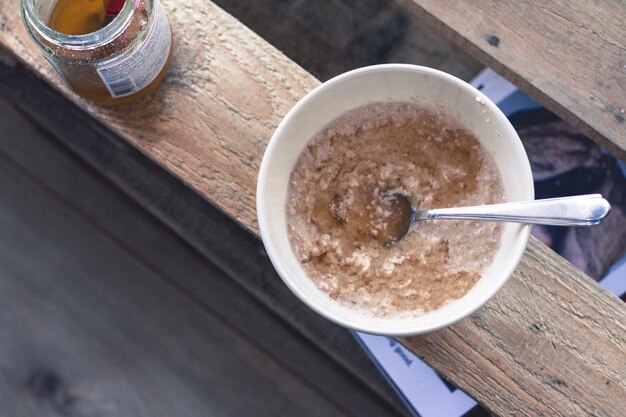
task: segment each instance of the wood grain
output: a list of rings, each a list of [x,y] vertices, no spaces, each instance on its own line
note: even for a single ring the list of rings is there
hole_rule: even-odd
[[[163,1],[173,30],[175,51],[170,71],[164,83],[155,94],[132,105],[113,107],[100,107],[79,99],[64,86],[46,61],[42,58],[22,27],[19,10],[11,0],[0,0],[0,44],[12,52],[20,60],[50,82],[60,87],[64,94],[80,103],[88,113],[137,146],[156,161],[183,179],[192,187],[252,230],[257,232],[254,199],[256,177],[261,157],[268,139],[279,121],[295,102],[319,82],[229,15],[210,2],[199,0],[183,2]]]
[[[406,7],[464,49],[511,81],[532,97],[585,134],[620,157],[626,160],[626,24],[626,2],[619,0],[564,0],[543,2],[504,0],[456,1],[452,7],[449,3],[435,0],[401,0]]]
[[[247,309],[241,306],[215,310],[193,303],[186,295],[174,290],[160,275],[162,271],[147,264],[48,194],[0,157],[0,192],[4,197],[0,209],[0,372],[0,415],[9,417],[116,416],[270,416],[285,415],[354,416],[352,411],[322,394],[318,389],[284,366],[284,358],[276,356],[279,350],[266,350],[247,334],[233,327],[228,311]],[[214,268],[205,271],[204,279],[220,284],[222,273]],[[247,319],[262,326],[264,320],[258,312]]]
[[[623,405],[620,400],[626,397],[626,375],[622,365],[626,360],[626,313],[622,304],[535,240],[531,240],[528,252],[510,283],[498,297],[473,317],[450,329],[424,337],[407,339],[404,343],[488,407],[504,414],[533,415],[567,415],[586,412],[599,415],[619,415]],[[174,29],[177,48],[171,75],[157,94],[135,105],[120,109],[101,109],[82,102],[60,85],[61,90],[93,115],[252,231],[257,229],[254,208],[256,174],[264,146],[282,114],[317,81],[209,2],[191,2],[181,5],[165,2]],[[28,43],[15,16],[8,19],[0,41],[36,72],[58,86],[58,81]],[[554,345],[560,350],[558,355],[537,347],[550,347]],[[4,0],[0,5],[12,17],[10,8]],[[600,392],[609,392],[613,397],[602,396]],[[464,365],[469,371],[459,370]]]
[[[432,67],[452,74],[462,79],[469,80],[481,70],[483,66],[447,39],[432,33],[430,26],[412,18],[411,14],[392,0],[330,0],[318,1],[296,0],[217,0],[213,2],[220,6],[316,77],[323,81],[358,67],[389,62],[401,62]]]
[[[238,266],[223,269],[195,250],[121,190],[51,137],[37,125],[29,123],[24,117],[0,100],[0,165],[7,163],[37,186],[16,193],[2,194],[12,201],[30,193],[52,195],[54,205],[60,204],[70,210],[72,216],[89,225],[80,236],[80,244],[100,253],[101,262],[114,263],[122,271],[129,258],[139,261],[158,274],[150,275],[170,285],[176,299],[181,292],[192,303],[217,316],[230,328],[246,337],[238,348],[244,355],[247,348],[268,352],[286,370],[341,408],[357,415],[373,412],[377,415],[393,416],[408,415],[405,407],[349,331],[333,325],[312,312],[304,310],[300,317],[319,324],[318,344],[311,343],[296,326],[258,299],[256,291],[251,291],[239,283],[249,276],[252,268],[268,276],[264,289],[293,297],[291,304],[299,305],[298,300],[285,289],[277,278],[270,263],[265,260],[256,244],[250,248],[246,243],[251,240],[249,234],[221,215],[211,226],[212,234],[220,239],[219,246],[233,253],[231,258],[220,257],[222,264]],[[94,233],[103,235],[125,253],[121,258],[95,243],[92,237]],[[203,212],[216,214],[217,209],[203,206]],[[10,235],[0,233],[0,240],[10,240]],[[7,414],[0,399],[0,416]],[[245,378],[245,373],[232,375],[232,379]],[[45,205],[50,199],[44,196],[38,205]],[[81,139],[88,141],[89,137],[82,134]],[[11,180],[0,176],[0,182]],[[290,302],[281,302],[286,307]],[[14,89],[19,83],[12,83]],[[252,385],[258,381],[248,381]]]
[[[463,387],[469,394],[484,400],[488,398],[490,409],[499,415],[550,416],[577,416],[581,415],[622,416],[626,401],[626,315],[623,302],[599,289],[596,284],[572,265],[555,256],[553,252],[532,237],[529,246],[519,266],[507,285],[484,307],[469,318],[452,327],[427,336],[402,339],[402,343],[437,369],[445,368],[447,378]]]
[[[95,120],[85,116],[83,110],[65,98],[56,90],[19,65],[12,69],[0,66],[0,96],[11,98],[29,118],[35,118],[34,124],[45,126],[58,140],[59,144],[86,161],[131,198],[181,237],[206,259],[227,273],[232,280],[283,321],[293,333],[298,333],[305,343],[329,356],[369,389],[392,404],[401,414],[405,407],[385,379],[380,376],[360,347],[354,345],[353,336],[346,334],[347,330],[326,320],[308,308],[287,289],[278,276],[268,258],[259,239],[195,192],[128,143]],[[210,304],[214,296],[212,284],[191,274],[176,274],[173,278],[180,287]],[[125,228],[121,225],[116,230],[116,237],[139,247],[151,246],[141,240],[140,235],[129,237]],[[96,210],[98,221],[105,222],[111,207],[107,204],[93,203],[84,208]],[[267,338],[260,337],[266,328],[254,327],[250,334],[263,340],[280,340],[279,334],[269,334]],[[89,197],[77,198],[67,188],[62,194],[74,203],[89,202]],[[17,144],[9,142],[5,148],[12,156],[22,148],[19,136]],[[34,158],[23,165],[41,165],[45,170],[50,164]],[[369,401],[360,401],[364,407],[369,407]],[[304,358],[304,351],[295,354]],[[327,384],[327,388],[332,390],[333,384]]]

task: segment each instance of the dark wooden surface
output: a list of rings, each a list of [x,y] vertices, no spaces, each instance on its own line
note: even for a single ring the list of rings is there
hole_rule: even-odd
[[[408,63],[432,67],[452,74],[468,81],[482,69],[482,65],[463,50],[441,36],[433,33],[430,25],[414,18],[410,12],[393,0],[327,0],[321,1],[299,0],[217,0],[215,2],[296,62],[317,78],[323,81],[344,72],[363,66],[392,62]]]
[[[348,332],[324,322],[318,325],[333,335],[325,349],[346,353],[338,360],[310,342],[237,283],[233,277],[186,244],[140,206],[10,106],[0,100],[0,265],[0,415],[9,417],[36,416],[98,416],[297,415],[405,415],[402,406]],[[263,257],[257,246],[252,254],[243,248],[251,239],[240,227],[235,234],[224,230],[231,220],[214,224],[214,233],[222,238],[222,246],[252,261]],[[255,270],[267,269],[267,262],[258,261]]]
[[[622,0],[577,0],[540,2],[529,0],[480,0],[449,2],[434,0],[401,0],[404,5],[435,30],[445,35],[466,51],[510,80],[531,96],[592,139],[604,146],[622,159],[626,158],[626,3]]]

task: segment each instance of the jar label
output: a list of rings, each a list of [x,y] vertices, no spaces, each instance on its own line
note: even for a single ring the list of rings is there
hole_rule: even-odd
[[[149,85],[160,73],[167,61],[171,46],[171,33],[169,23],[159,1],[154,1],[153,21],[145,40],[136,48],[125,54],[98,64],[96,69],[104,84],[113,98],[123,97],[137,92]]]

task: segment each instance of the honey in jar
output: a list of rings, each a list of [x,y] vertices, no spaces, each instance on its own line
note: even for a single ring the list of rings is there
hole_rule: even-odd
[[[67,35],[83,35],[95,32],[105,26],[106,10],[106,5],[104,0],[58,0],[52,11],[48,24],[50,28]]]
[[[104,104],[124,103],[144,96],[155,90],[165,75],[171,61],[172,43],[170,26],[159,0],[22,0],[22,14],[28,32],[43,55],[76,93],[90,100]]]

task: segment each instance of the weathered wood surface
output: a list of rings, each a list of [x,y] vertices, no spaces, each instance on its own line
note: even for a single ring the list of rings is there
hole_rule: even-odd
[[[3,228],[0,237],[0,393],[0,415],[4,417],[111,415],[171,415],[186,416],[213,415],[316,415],[320,414],[407,416],[391,388],[381,394],[362,382],[364,376],[385,386],[386,382],[348,331],[336,332],[337,346],[363,375],[355,375],[350,369],[309,342],[279,316],[256,299],[223,270],[213,264],[89,166],[0,100],[0,222]],[[204,377],[206,383],[179,382],[180,366]],[[139,355],[154,358],[129,371],[110,364],[130,362]],[[222,239],[222,245],[236,251],[240,239],[234,234],[230,240]],[[132,319],[122,320],[119,305],[129,306]],[[146,300],[155,297],[164,301],[146,308]],[[224,222],[214,225],[215,234],[223,233]],[[159,325],[154,321],[171,314],[171,320]],[[284,392],[284,379],[291,380],[290,393]],[[82,329],[68,333],[79,321]],[[207,361],[202,357],[206,354],[220,359]],[[94,342],[100,347],[90,351]],[[245,250],[239,256],[251,256]],[[181,331],[186,336],[175,339]],[[167,354],[160,348],[167,344]]]
[[[603,415],[620,415],[626,393],[624,363],[626,359],[625,311],[623,305],[556,255],[533,239],[520,267],[504,291],[475,316],[448,330],[404,341],[419,355],[490,408],[503,414],[536,415],[569,415],[572,411]],[[254,194],[256,172],[266,142],[283,113],[307,90],[317,84],[313,78],[210,3],[192,2],[181,5],[165,2],[177,40],[177,49],[171,74],[157,94],[135,105],[120,109],[102,109],[83,103],[60,85],[61,90],[95,117],[164,166],[207,199],[213,202],[249,229],[255,231]],[[58,81],[28,43],[16,15],[6,20],[0,42],[36,72],[58,86]],[[470,374],[459,369],[460,364],[487,364],[486,372]],[[544,354],[535,348],[554,345],[559,355]],[[5,0],[1,6],[12,16]],[[203,19],[191,19],[195,12]],[[541,316],[523,313],[539,312]],[[139,189],[142,184],[130,184]]]
[[[374,393],[367,396],[384,398],[398,410],[406,409],[387,382],[378,373],[362,350],[346,330],[322,318],[304,305],[282,284],[257,238],[177,179],[102,125],[85,115],[83,110],[66,99],[56,90],[22,67],[10,69],[0,65],[0,95],[10,99],[24,113],[51,132],[61,144],[89,163],[148,211],[154,215],[187,241],[206,259],[227,273],[232,280],[252,297],[282,320],[291,333],[313,348],[322,351]],[[128,242],[131,247],[159,250],[150,242],[146,242],[140,233],[128,235],[125,224],[107,221],[108,216],[117,209],[114,204],[93,201],[89,194],[80,198],[73,193],[71,186],[56,190],[67,200],[79,205],[97,217],[98,222],[107,223],[117,238]],[[212,282],[194,274],[176,274],[171,277],[180,288],[209,304],[213,303],[215,294]],[[291,344],[283,331],[263,326],[251,326],[244,330],[254,339],[267,341],[268,348],[279,342],[290,346],[290,356],[308,361],[301,344]],[[54,177],[54,164],[24,152],[19,158],[23,165],[35,166],[43,171],[42,178]],[[2,148],[16,158],[24,147],[20,145],[21,138],[15,138],[18,142],[10,141]],[[171,267],[166,258],[148,252],[145,257],[161,264],[166,268]],[[68,185],[80,185],[75,178],[71,183],[67,177]],[[322,373],[327,371],[318,366],[316,370]],[[326,384],[329,390],[334,390],[333,384]]]
[[[427,66],[439,69],[466,80],[471,79],[483,68],[481,64],[448,40],[432,32],[430,25],[413,18],[409,12],[392,0],[327,0],[321,1],[299,0],[215,0],[216,3],[316,77],[323,81],[339,74],[358,67],[389,62],[400,62]]]
[[[524,91],[585,134],[620,157],[626,159],[626,18],[626,2],[619,0],[578,0],[537,2],[530,0],[487,0],[447,2],[435,0],[401,0],[406,7],[456,43],[518,86]]]
[[[232,17],[210,2],[194,0],[185,2],[163,1],[174,35],[175,55],[166,81],[156,93],[134,105],[112,108],[100,107],[81,101],[87,112],[136,145],[158,162],[182,178],[192,187],[251,229],[257,231],[254,202],[257,171],[264,148],[273,130],[295,101],[319,82]],[[40,55],[22,27],[19,11],[12,0],[0,0],[0,43],[36,72],[52,83],[61,85],[59,78]],[[61,90],[73,99],[78,100],[66,87]]]
[[[626,313],[623,301],[598,290],[597,284],[572,265],[555,256],[554,252],[532,237],[531,242],[519,266],[510,280],[500,293],[483,308],[469,318],[452,327],[424,337],[405,338],[401,341],[437,369],[445,368],[447,377],[453,382],[459,384],[471,395],[488,402],[492,410],[499,415],[576,416],[583,415],[606,416],[621,416],[626,406]]]
[[[281,359],[251,343],[246,334],[237,332],[229,324],[228,311],[214,311],[192,303],[182,294],[173,290],[159,275],[161,271],[128,253],[126,248],[104,236],[90,224],[50,196],[44,196],[29,179],[0,161],[0,192],[6,196],[0,209],[0,226],[4,233],[0,245],[0,399],[0,414],[8,416],[120,415],[181,416],[213,415],[230,416],[307,415],[314,409],[319,416],[352,415],[282,366]],[[206,278],[212,280],[217,271],[208,271]]]

